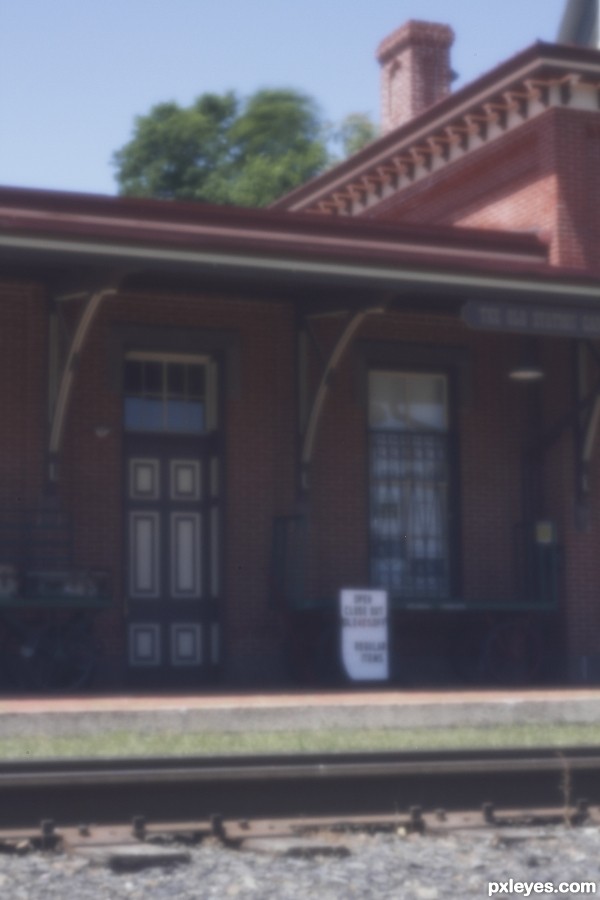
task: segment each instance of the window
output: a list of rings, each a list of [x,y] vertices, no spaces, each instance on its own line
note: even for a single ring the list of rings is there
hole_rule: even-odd
[[[446,598],[450,593],[448,515],[449,467],[448,386],[445,374],[403,373],[388,371],[371,371],[369,375],[370,507],[371,579],[373,584],[388,589],[393,598]]]
[[[194,357],[160,356],[131,353],[126,356],[124,364],[124,418],[126,430],[138,432],[161,432],[189,434],[201,434],[210,429],[214,405],[212,394],[212,367],[208,360]]]

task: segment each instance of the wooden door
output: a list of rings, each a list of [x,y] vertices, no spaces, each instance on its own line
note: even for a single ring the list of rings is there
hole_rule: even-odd
[[[221,463],[216,432],[203,427],[190,434],[166,429],[161,432],[126,430],[124,469],[125,501],[127,633],[127,657],[130,682],[138,686],[191,686],[216,678],[220,659],[221,531]]]

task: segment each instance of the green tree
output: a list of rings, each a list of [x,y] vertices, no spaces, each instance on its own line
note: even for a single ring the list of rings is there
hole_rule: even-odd
[[[206,200],[224,202],[225,186],[222,182],[228,167],[232,164],[229,132],[238,112],[239,103],[234,93],[223,95],[206,94],[197,99],[190,108],[182,108],[173,102],[162,103],[153,107],[147,115],[136,117],[133,139],[114,155],[113,162],[117,170],[117,179],[120,193],[128,196]]]
[[[170,102],[155,105],[148,114],[136,118],[132,139],[112,156],[121,195],[192,200],[247,206],[264,206],[318,174],[338,160],[336,149],[340,144],[344,157],[354,153],[376,137],[375,127],[365,114],[352,114],[346,117],[338,128],[326,127],[315,101],[301,92],[283,89],[263,89],[243,101],[232,92],[223,95],[203,94],[189,108]]]
[[[200,200],[249,206],[263,206],[322,171],[330,161],[320,114],[312,99],[295,90],[260,90],[243,103],[233,92],[224,95],[204,94],[189,107],[183,108],[172,102],[156,105],[147,115],[136,118],[133,138],[113,156],[120,194],[132,196]]]
[[[367,114],[361,113],[353,113],[346,116],[342,122],[338,132],[336,136],[342,145],[344,156],[347,157],[359,151],[378,136],[377,128]]]

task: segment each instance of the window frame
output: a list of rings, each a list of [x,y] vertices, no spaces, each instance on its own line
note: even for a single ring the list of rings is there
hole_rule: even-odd
[[[462,576],[462,549],[460,498],[460,478],[457,423],[459,408],[457,393],[457,373],[454,367],[426,363],[419,365],[410,360],[405,365],[383,361],[369,363],[364,367],[365,376],[364,385],[366,432],[366,490],[368,566],[368,578],[371,585],[388,590],[391,605],[398,608],[439,606],[450,603],[459,595]],[[375,538],[371,524],[372,514],[372,433],[387,430],[370,427],[370,374],[376,372],[387,372],[399,375],[420,375],[443,376],[445,380],[446,429],[441,432],[432,429],[432,433],[444,433],[447,450],[447,499],[446,520],[447,538],[448,590],[444,595],[419,593],[402,593],[386,585],[376,584],[373,577],[374,550]],[[390,429],[390,433],[403,434],[401,430]]]
[[[217,361],[207,354],[197,354],[135,350],[125,351],[123,358],[121,392],[122,404],[123,428],[126,433],[170,436],[207,436],[218,429],[219,403],[217,384]],[[168,402],[169,396],[167,367],[169,364],[202,366],[205,371],[205,388],[203,400],[205,424],[200,430],[192,429],[177,429],[166,427],[166,420],[161,428],[132,428],[127,425],[125,407],[128,394],[124,384],[125,367],[128,362],[158,363],[163,367],[160,397],[162,404]]]

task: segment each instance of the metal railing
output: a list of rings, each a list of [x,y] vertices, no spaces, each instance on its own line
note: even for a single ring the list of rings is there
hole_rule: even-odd
[[[390,604],[393,609],[456,611],[543,611],[555,609],[558,603],[558,591],[560,550],[551,523],[530,521],[516,524],[513,531],[513,556],[507,562],[513,574],[511,588],[500,596],[491,588],[487,596],[449,595],[433,594],[429,596],[390,593]],[[274,518],[271,563],[271,604],[291,610],[334,608],[335,598],[313,598],[307,592],[308,545],[309,539],[307,518],[298,514]]]

